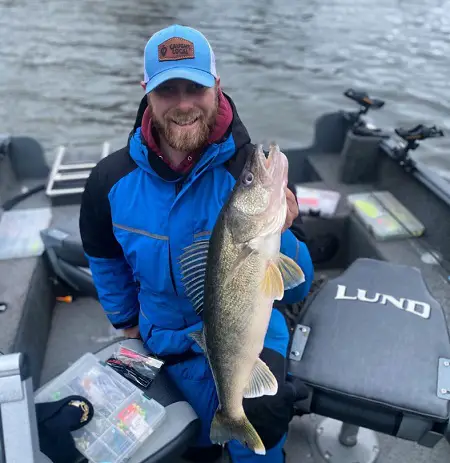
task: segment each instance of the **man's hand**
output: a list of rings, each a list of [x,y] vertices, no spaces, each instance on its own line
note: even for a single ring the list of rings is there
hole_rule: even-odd
[[[293,192],[288,188],[286,188],[287,213],[286,218],[285,224],[282,230],[282,233],[292,226],[293,222],[299,214],[299,209],[298,205],[297,200]]]
[[[134,326],[136,327],[127,328],[123,330],[123,335],[128,338],[139,339],[141,339],[139,328],[139,326]]]

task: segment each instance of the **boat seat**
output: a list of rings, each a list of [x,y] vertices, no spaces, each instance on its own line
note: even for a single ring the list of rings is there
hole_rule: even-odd
[[[430,294],[418,269],[382,261],[362,258],[356,260],[342,275],[326,282],[304,307],[303,314],[293,336],[289,365],[290,374],[304,380],[311,388],[311,395],[302,410],[353,425],[416,442],[427,447],[433,447],[445,434],[449,419],[450,379],[450,340],[444,313],[441,306]]]
[[[50,227],[40,232],[47,249],[53,249],[57,257],[74,266],[81,267],[88,267],[88,262],[83,249],[79,228],[79,206],[74,206],[73,205],[56,207],[52,209],[53,219]]]
[[[154,399],[166,408],[166,414],[162,422],[135,453],[130,457],[129,463],[151,463],[173,461],[179,456],[194,442],[200,428],[199,419],[192,407],[187,403],[180,392],[166,374],[163,368],[152,383],[147,389],[141,388],[147,396]],[[136,339],[126,339],[115,342],[95,353],[100,360],[105,361],[122,345],[139,352],[146,352],[142,342]],[[47,384],[36,391],[36,396],[44,388]]]
[[[55,252],[57,257],[74,266],[81,267],[88,267],[88,262],[83,249],[79,233],[74,235],[65,232],[54,228],[45,230],[47,237],[57,239],[58,246],[55,239],[55,244],[52,248]]]
[[[71,205],[52,208],[53,216],[51,227],[41,231],[41,236],[45,246],[46,252],[52,271],[60,280],[64,282],[72,289],[80,294],[98,299],[97,291],[93,282],[87,259],[84,253],[78,224],[79,210],[79,206],[74,206]]]

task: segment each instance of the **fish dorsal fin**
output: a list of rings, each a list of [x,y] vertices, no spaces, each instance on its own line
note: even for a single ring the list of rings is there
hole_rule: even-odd
[[[244,392],[244,398],[254,398],[266,395],[276,395],[278,388],[278,384],[277,380],[267,365],[259,358],[258,358],[253,368],[249,382]]]
[[[183,254],[180,256],[179,261],[181,267],[182,279],[187,296],[191,302],[197,315],[201,314],[203,310],[203,302],[205,278],[206,272],[209,243],[209,239],[204,239],[195,242],[183,250]]]
[[[283,254],[280,254],[278,262],[278,267],[280,271],[283,281],[285,291],[293,288],[297,286],[305,281],[305,276],[302,270],[299,266],[294,260]]]
[[[283,279],[280,271],[278,267],[276,262],[270,261],[268,264],[261,286],[261,290],[266,297],[276,300],[282,300],[284,293],[284,288]]]

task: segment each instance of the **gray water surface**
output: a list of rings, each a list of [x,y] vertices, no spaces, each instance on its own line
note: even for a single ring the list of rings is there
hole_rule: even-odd
[[[372,117],[378,124],[389,129],[418,123],[437,124],[450,132],[450,91],[447,77],[450,73],[450,0],[358,0],[312,0],[306,3],[287,0],[229,0],[225,2],[217,0],[172,0],[165,2],[154,0],[76,0],[0,0],[0,131],[35,136],[44,146],[51,158],[59,144],[66,144],[75,156],[99,156],[103,140],[110,141],[112,149],[123,147],[132,126],[142,93],[139,83],[142,78],[142,57],[145,43],[153,32],[171,23],[180,23],[199,28],[208,38],[216,52],[218,69],[224,90],[231,95],[255,142],[276,139],[283,148],[305,145],[311,141],[313,120],[326,111],[355,106],[341,94],[348,87],[360,88],[387,101],[386,106]],[[450,137],[427,141],[415,154],[433,165],[450,168]]]

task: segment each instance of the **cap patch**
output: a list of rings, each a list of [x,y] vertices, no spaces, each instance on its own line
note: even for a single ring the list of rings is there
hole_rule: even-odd
[[[187,40],[182,38],[177,37],[173,37],[161,43],[158,47],[158,57],[159,61],[167,61],[187,59],[195,59],[194,46],[193,42]]]

